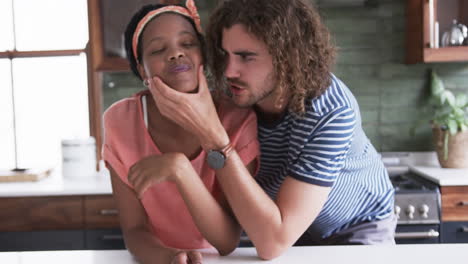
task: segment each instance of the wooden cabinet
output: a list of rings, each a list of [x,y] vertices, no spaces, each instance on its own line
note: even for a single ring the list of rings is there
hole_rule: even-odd
[[[111,195],[94,195],[92,196],[67,196],[33,197],[0,198],[0,244],[0,251],[47,250],[120,249],[125,248],[122,234],[120,230],[117,208]]]
[[[468,186],[447,186],[445,187],[441,187],[442,213],[442,221],[441,230],[442,232],[441,243],[468,243]]]
[[[85,229],[110,228],[119,228],[118,210],[117,209],[112,196],[102,195],[98,196],[88,196],[84,197],[84,222]]]
[[[410,64],[417,63],[442,62],[468,61],[468,46],[444,47],[434,48],[431,44],[431,37],[435,36],[435,32],[430,28],[432,28],[431,17],[435,18],[432,21],[438,21],[439,25],[439,43],[442,38],[443,33],[449,30],[454,19],[466,25],[468,24],[468,0],[407,0],[406,25],[406,63]],[[433,11],[431,11],[430,4],[434,5]]]
[[[441,187],[442,205],[442,221],[446,222],[447,221],[468,221],[468,186],[449,186],[445,187]]]
[[[0,226],[0,232],[11,231],[28,231],[51,230],[78,229],[83,229],[82,201],[80,197],[69,196],[71,197],[32,197],[10,198],[4,198],[0,199]]]

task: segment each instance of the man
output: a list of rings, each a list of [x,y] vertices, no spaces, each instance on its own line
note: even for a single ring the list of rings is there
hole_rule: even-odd
[[[208,90],[201,79],[198,94],[180,94],[170,89],[156,77],[150,88],[155,97],[163,98],[158,105],[163,113],[197,135],[201,145],[208,154],[207,164],[216,170],[216,176],[236,217],[254,244],[260,257],[264,259],[274,258],[294,244],[394,244],[393,237],[396,223],[393,213],[393,189],[379,156],[362,129],[358,104],[349,89],[330,72],[334,57],[334,48],[330,42],[329,34],[315,9],[300,0],[232,0],[223,2],[214,12],[210,19],[207,35],[213,75],[218,88],[225,86],[230,93],[232,102],[241,107],[254,107],[258,118],[258,135],[261,148],[260,168],[255,178],[250,175],[235,151],[230,150],[230,140],[216,116],[214,106]]]

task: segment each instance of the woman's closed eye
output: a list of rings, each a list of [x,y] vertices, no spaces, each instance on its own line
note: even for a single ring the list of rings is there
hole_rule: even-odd
[[[198,47],[198,43],[194,41],[186,41],[188,42],[184,42],[183,41],[182,46],[186,48]]]
[[[162,53],[165,49],[166,48],[155,48],[157,49],[152,49],[151,52],[152,55],[158,54]]]

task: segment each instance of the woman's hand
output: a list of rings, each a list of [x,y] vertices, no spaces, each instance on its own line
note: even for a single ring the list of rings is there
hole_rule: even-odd
[[[128,178],[129,182],[134,188],[139,198],[141,198],[146,190],[153,185],[165,181],[176,182],[181,177],[189,173],[189,170],[193,170],[193,167],[187,157],[181,153],[165,153],[160,155],[154,155],[146,157],[136,163],[129,169]]]
[[[224,147],[230,141],[220,121],[203,72],[203,66],[201,66],[198,73],[199,85],[197,93],[182,93],[175,90],[168,86],[158,77],[153,77],[150,81],[149,87],[157,106],[162,115],[173,121],[196,136],[204,149],[210,149]]]
[[[171,262],[171,264],[202,264],[202,256],[200,252],[194,251],[182,251],[178,253],[177,253]]]

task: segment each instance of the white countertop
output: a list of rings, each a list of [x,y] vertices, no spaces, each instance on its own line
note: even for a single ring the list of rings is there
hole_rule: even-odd
[[[231,264],[240,263],[277,264],[325,263],[330,264],[404,264],[409,263],[440,264],[445,263],[456,264],[467,263],[468,257],[468,244],[420,244],[416,245],[376,246],[327,246],[305,247],[294,247],[289,249],[281,256],[270,261],[264,261],[259,259],[254,248],[238,248],[229,256],[221,257],[212,250],[203,250],[203,264]],[[132,264],[137,263],[127,250],[95,250],[93,251],[44,251],[22,252],[8,252],[0,253],[0,263],[17,264],[106,264]]]
[[[60,169],[54,169],[51,175],[36,182],[0,182],[0,197],[18,197],[41,196],[57,196],[80,195],[99,195],[112,194],[112,190],[109,172],[105,170],[93,176],[78,178],[68,178],[62,177]]]
[[[442,168],[438,166],[411,166],[410,169],[413,172],[423,177],[436,183],[440,186],[468,186],[468,169],[456,169]]]
[[[405,152],[400,153],[396,152],[394,153],[388,152],[384,161],[386,161],[391,165],[386,166],[389,172],[396,174],[410,170],[414,173],[435,183],[441,186],[468,186],[468,169],[455,169],[441,168],[435,152]]]

